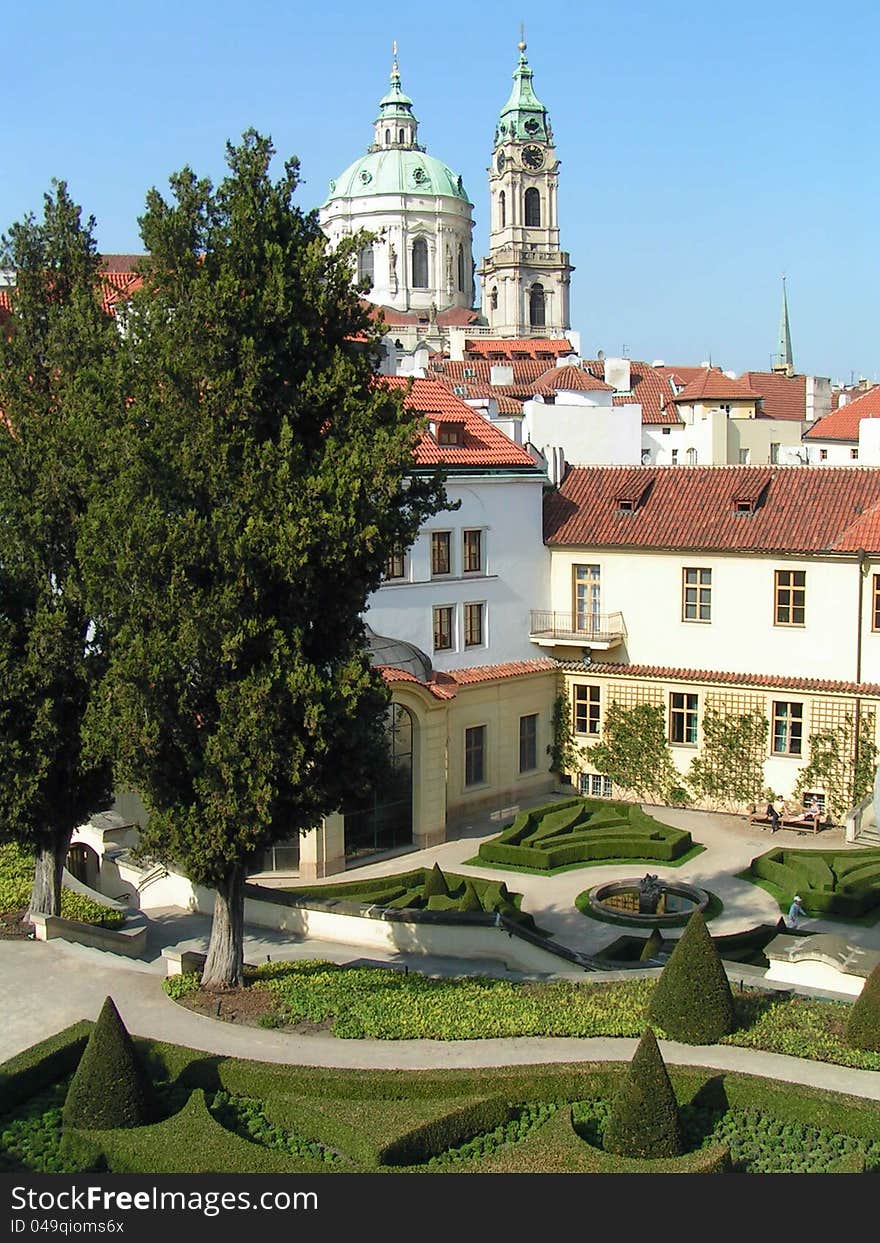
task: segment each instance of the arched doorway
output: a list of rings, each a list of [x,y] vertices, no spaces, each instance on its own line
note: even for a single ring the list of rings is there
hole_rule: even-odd
[[[65,865],[70,874],[77,880],[91,888],[97,890],[100,870],[100,859],[96,851],[85,843],[75,843],[70,846]]]
[[[387,766],[371,795],[345,811],[345,857],[350,859],[411,844],[413,827],[413,782],[414,720],[408,709],[394,702],[388,709],[386,720]]]

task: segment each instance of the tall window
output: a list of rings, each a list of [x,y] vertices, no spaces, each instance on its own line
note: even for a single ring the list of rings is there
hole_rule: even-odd
[[[463,535],[463,567],[465,573],[479,573],[483,570],[482,557],[482,530],[464,530]]]
[[[687,464],[694,466],[698,464],[698,459],[697,450],[692,447],[687,449]]]
[[[880,631],[880,575],[876,574],[873,577],[873,593],[872,616],[872,629],[875,631]]]
[[[442,606],[433,608],[433,634],[435,651],[442,651],[453,650],[453,636],[454,610],[453,606]]]
[[[427,242],[423,238],[419,238],[414,241],[412,248],[412,283],[414,288],[429,289],[428,254]]]
[[[769,447],[770,453],[770,464],[779,464],[779,459],[780,443],[775,442],[771,442]]]
[[[457,283],[459,292],[464,292],[465,286],[465,276],[464,253],[462,244],[459,244],[457,258]]]
[[[775,602],[774,619],[776,625],[805,626],[805,571],[775,571]]]
[[[537,768],[537,730],[538,714],[532,714],[520,717],[519,726],[519,773],[531,772]]]
[[[801,756],[802,752],[803,730],[803,704],[794,702],[774,702],[772,715],[773,753],[777,755]]]
[[[670,697],[670,741],[677,744],[695,746],[697,742],[697,728],[698,698],[697,694],[679,693],[672,693]]]
[[[386,560],[384,575],[385,579],[391,580],[404,578],[406,570],[406,561],[405,550],[400,546],[396,546]]]
[[[529,298],[529,307],[530,323],[531,327],[545,327],[545,294],[543,286],[538,282],[531,287]]]
[[[372,245],[368,245],[361,249],[358,255],[358,282],[361,283],[365,281],[369,281],[369,288],[372,288],[374,281],[374,254]]]
[[[465,786],[473,786],[485,783],[486,757],[486,725],[481,725],[465,729]]]
[[[431,569],[432,577],[451,574],[451,533],[447,531],[435,532],[431,533]]]
[[[575,685],[574,690],[574,733],[598,736],[600,732],[600,686]]]
[[[711,620],[711,569],[695,568],[683,568],[683,620],[707,622]]]
[[[501,190],[499,196],[499,207],[500,227],[504,228],[506,224],[506,195],[504,190]]]
[[[595,565],[574,565],[575,627],[577,631],[592,633],[600,627],[600,565]]]
[[[484,642],[484,603],[465,603],[464,610],[465,632],[464,639],[465,647],[473,647],[482,646]]]
[[[497,286],[493,286],[490,297],[491,307],[493,310],[497,310],[498,306],[498,291]]]
[[[524,199],[525,217],[525,227],[539,227],[541,224],[541,211],[540,192],[533,187],[526,190]]]

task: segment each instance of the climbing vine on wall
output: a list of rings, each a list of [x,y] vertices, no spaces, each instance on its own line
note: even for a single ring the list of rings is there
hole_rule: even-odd
[[[687,802],[687,792],[683,787],[683,778],[675,766],[666,738],[665,712],[663,707],[642,703],[627,708],[613,700],[608,707],[604,722],[602,742],[585,749],[591,763],[597,771],[607,775],[614,784],[647,801],[680,804]]]
[[[571,710],[567,695],[558,695],[554,702],[552,719],[553,741],[551,748],[551,771],[558,774],[573,773],[579,769],[579,752],[574,740],[571,725]]]
[[[875,742],[875,714],[873,710],[863,710],[859,717],[857,748],[854,716],[847,712],[841,727],[821,730],[809,736],[810,762],[801,770],[794,793],[800,797],[806,790],[824,789],[827,809],[835,820],[842,821],[848,811],[868,795],[872,787],[878,752]]]
[[[693,760],[687,777],[696,795],[731,809],[747,802],[758,802],[764,793],[764,776],[763,769],[769,726],[768,717],[759,713],[727,713],[707,708],[703,717],[703,743],[701,755]]]

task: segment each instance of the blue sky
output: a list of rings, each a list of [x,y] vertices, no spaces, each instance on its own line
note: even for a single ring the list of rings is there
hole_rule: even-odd
[[[852,371],[880,379],[879,174],[875,67],[880,18],[877,0],[843,0],[835,6],[808,0],[741,0],[736,6],[690,0],[638,0],[611,5],[560,0],[534,11],[493,0],[407,6],[405,16],[382,18],[380,6],[349,2],[307,5],[296,0],[192,0],[72,4],[67,0],[31,0],[4,14],[6,120],[1,141],[0,228],[39,206],[52,176],[65,178],[78,201],[97,218],[99,246],[107,252],[140,250],[137,222],[149,186],[167,187],[167,174],[188,163],[200,174],[222,176],[225,141],[252,125],[272,136],[281,155],[298,154],[302,164],[301,205],[318,206],[331,179],[366,148],[390,65],[391,40],[398,39],[403,86],[414,100],[422,142],[460,174],[475,206],[475,259],[486,253],[488,165],[496,115],[508,95],[522,18],[538,95],[549,108],[562,165],[559,197],[562,240],[574,263],[572,318],[588,355],[598,350],[685,364],[708,358],[737,370],[767,368],[776,340],[782,271],[787,274],[797,369],[847,380]]]

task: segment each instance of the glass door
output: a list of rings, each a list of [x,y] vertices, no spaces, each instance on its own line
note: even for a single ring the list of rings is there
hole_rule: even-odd
[[[577,633],[594,634],[600,629],[600,614],[601,610],[600,593],[600,565],[578,565],[574,567],[575,575],[574,587],[575,591],[575,629]]]

